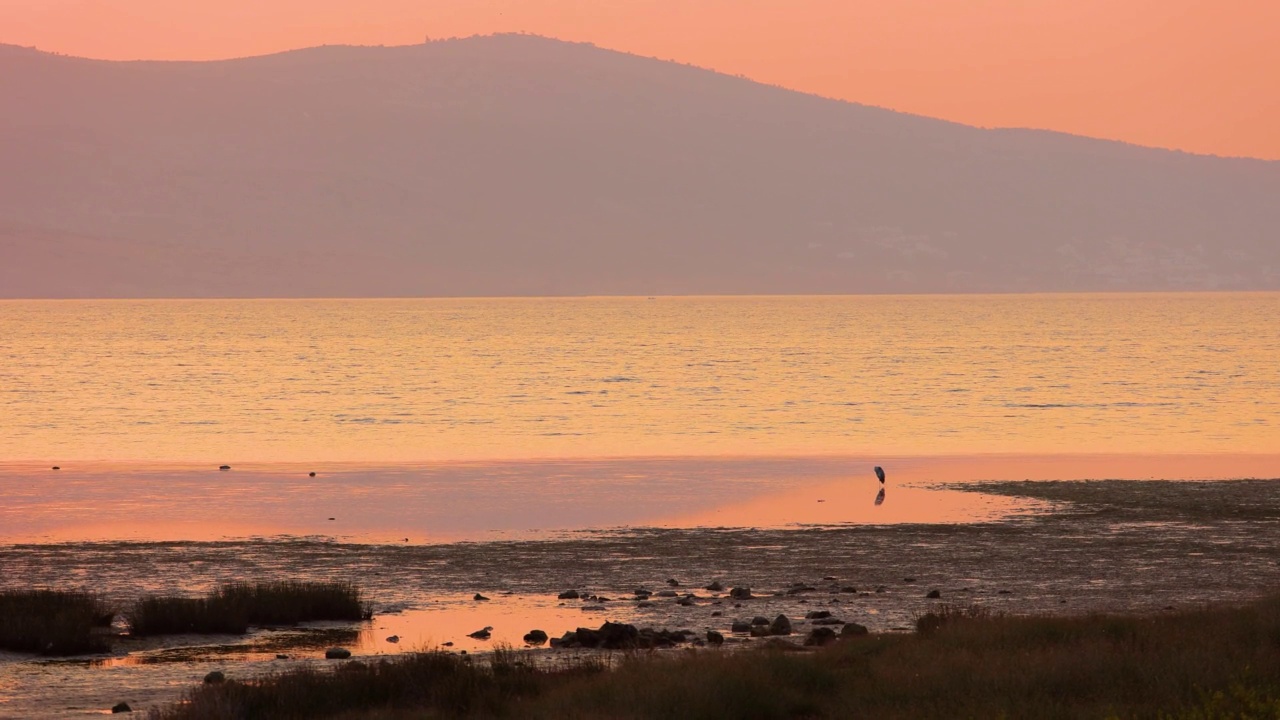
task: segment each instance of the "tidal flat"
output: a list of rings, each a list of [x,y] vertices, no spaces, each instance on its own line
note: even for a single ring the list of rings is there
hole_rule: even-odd
[[[1280,485],[1274,480],[1176,481],[1101,481],[948,483],[948,490],[1013,500],[1008,513],[971,522],[874,524],[818,524],[768,528],[662,527],[572,531],[538,539],[427,544],[361,543],[319,538],[262,538],[207,542],[81,542],[0,545],[0,589],[85,589],[120,608],[146,594],[196,595],[229,581],[342,581],[359,586],[374,607],[368,622],[313,624],[284,629],[251,628],[245,636],[119,637],[109,654],[50,660],[12,653],[0,655],[0,717],[73,716],[100,712],[124,700],[136,710],[167,706],[214,669],[240,680],[295,669],[339,664],[322,658],[327,647],[347,646],[359,660],[433,649],[476,654],[506,643],[521,649],[523,634],[536,627],[555,637],[578,627],[597,627],[607,620],[654,628],[722,632],[729,647],[749,647],[759,642],[731,632],[732,622],[783,614],[792,620],[797,644],[813,626],[804,616],[817,610],[881,633],[913,633],[917,618],[942,604],[978,606],[1002,615],[1075,616],[1107,612],[1153,616],[1254,601],[1280,587]],[[567,651],[538,648],[515,651],[535,662]],[[739,601],[728,596],[732,587],[751,587],[753,598]],[[492,625],[489,640],[470,638],[468,633]],[[559,599],[569,589],[588,599]]]

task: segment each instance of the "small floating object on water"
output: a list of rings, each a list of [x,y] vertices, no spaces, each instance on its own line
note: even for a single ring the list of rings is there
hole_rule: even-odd
[[[455,644],[451,641],[447,641],[449,642],[444,642],[442,645],[445,647],[451,647]]]
[[[54,466],[53,465],[52,470],[59,470],[61,469],[60,466]]]
[[[316,473],[313,471],[309,473],[309,477],[316,477]]]
[[[336,519],[333,517],[329,517],[328,519],[329,521],[333,521]]]
[[[219,470],[222,471],[227,471],[231,469],[232,468],[228,465],[223,465],[219,466]]]
[[[397,643],[401,640],[398,635],[393,635],[386,638],[386,642],[391,643]]]
[[[885,472],[881,466],[875,466],[874,471],[880,483],[884,484],[886,477]]]
[[[492,626],[487,626],[482,629],[469,634],[468,636],[475,639],[488,640],[491,636]]]
[[[490,599],[484,596],[479,593],[476,593],[473,598],[474,601],[486,601]]]
[[[826,501],[823,499],[818,499],[817,502],[819,503],[823,503]]]

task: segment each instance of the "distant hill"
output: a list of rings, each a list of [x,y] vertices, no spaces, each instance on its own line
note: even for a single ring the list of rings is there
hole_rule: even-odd
[[[1280,162],[1198,156],[1031,130],[985,130],[792,92],[696,68],[537,37],[508,35],[395,47],[324,47],[228,62],[97,62],[0,45],[0,297],[575,295],[580,294],[941,292],[1280,288]]]

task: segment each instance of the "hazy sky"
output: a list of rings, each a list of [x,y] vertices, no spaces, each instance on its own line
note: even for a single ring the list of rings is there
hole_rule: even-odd
[[[693,64],[809,92],[979,125],[1036,127],[1199,152],[1280,159],[1280,0],[873,0],[333,0],[0,0],[0,41],[71,54],[110,59],[205,59],[252,55],[321,44],[407,44],[433,38],[511,31],[524,31]]]

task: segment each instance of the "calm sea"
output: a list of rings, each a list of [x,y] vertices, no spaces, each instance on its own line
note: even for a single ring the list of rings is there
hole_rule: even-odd
[[[345,300],[4,301],[0,311],[0,461],[380,462],[605,456],[1041,453],[1228,453],[1273,451],[1280,443],[1280,294],[1260,294]]]

